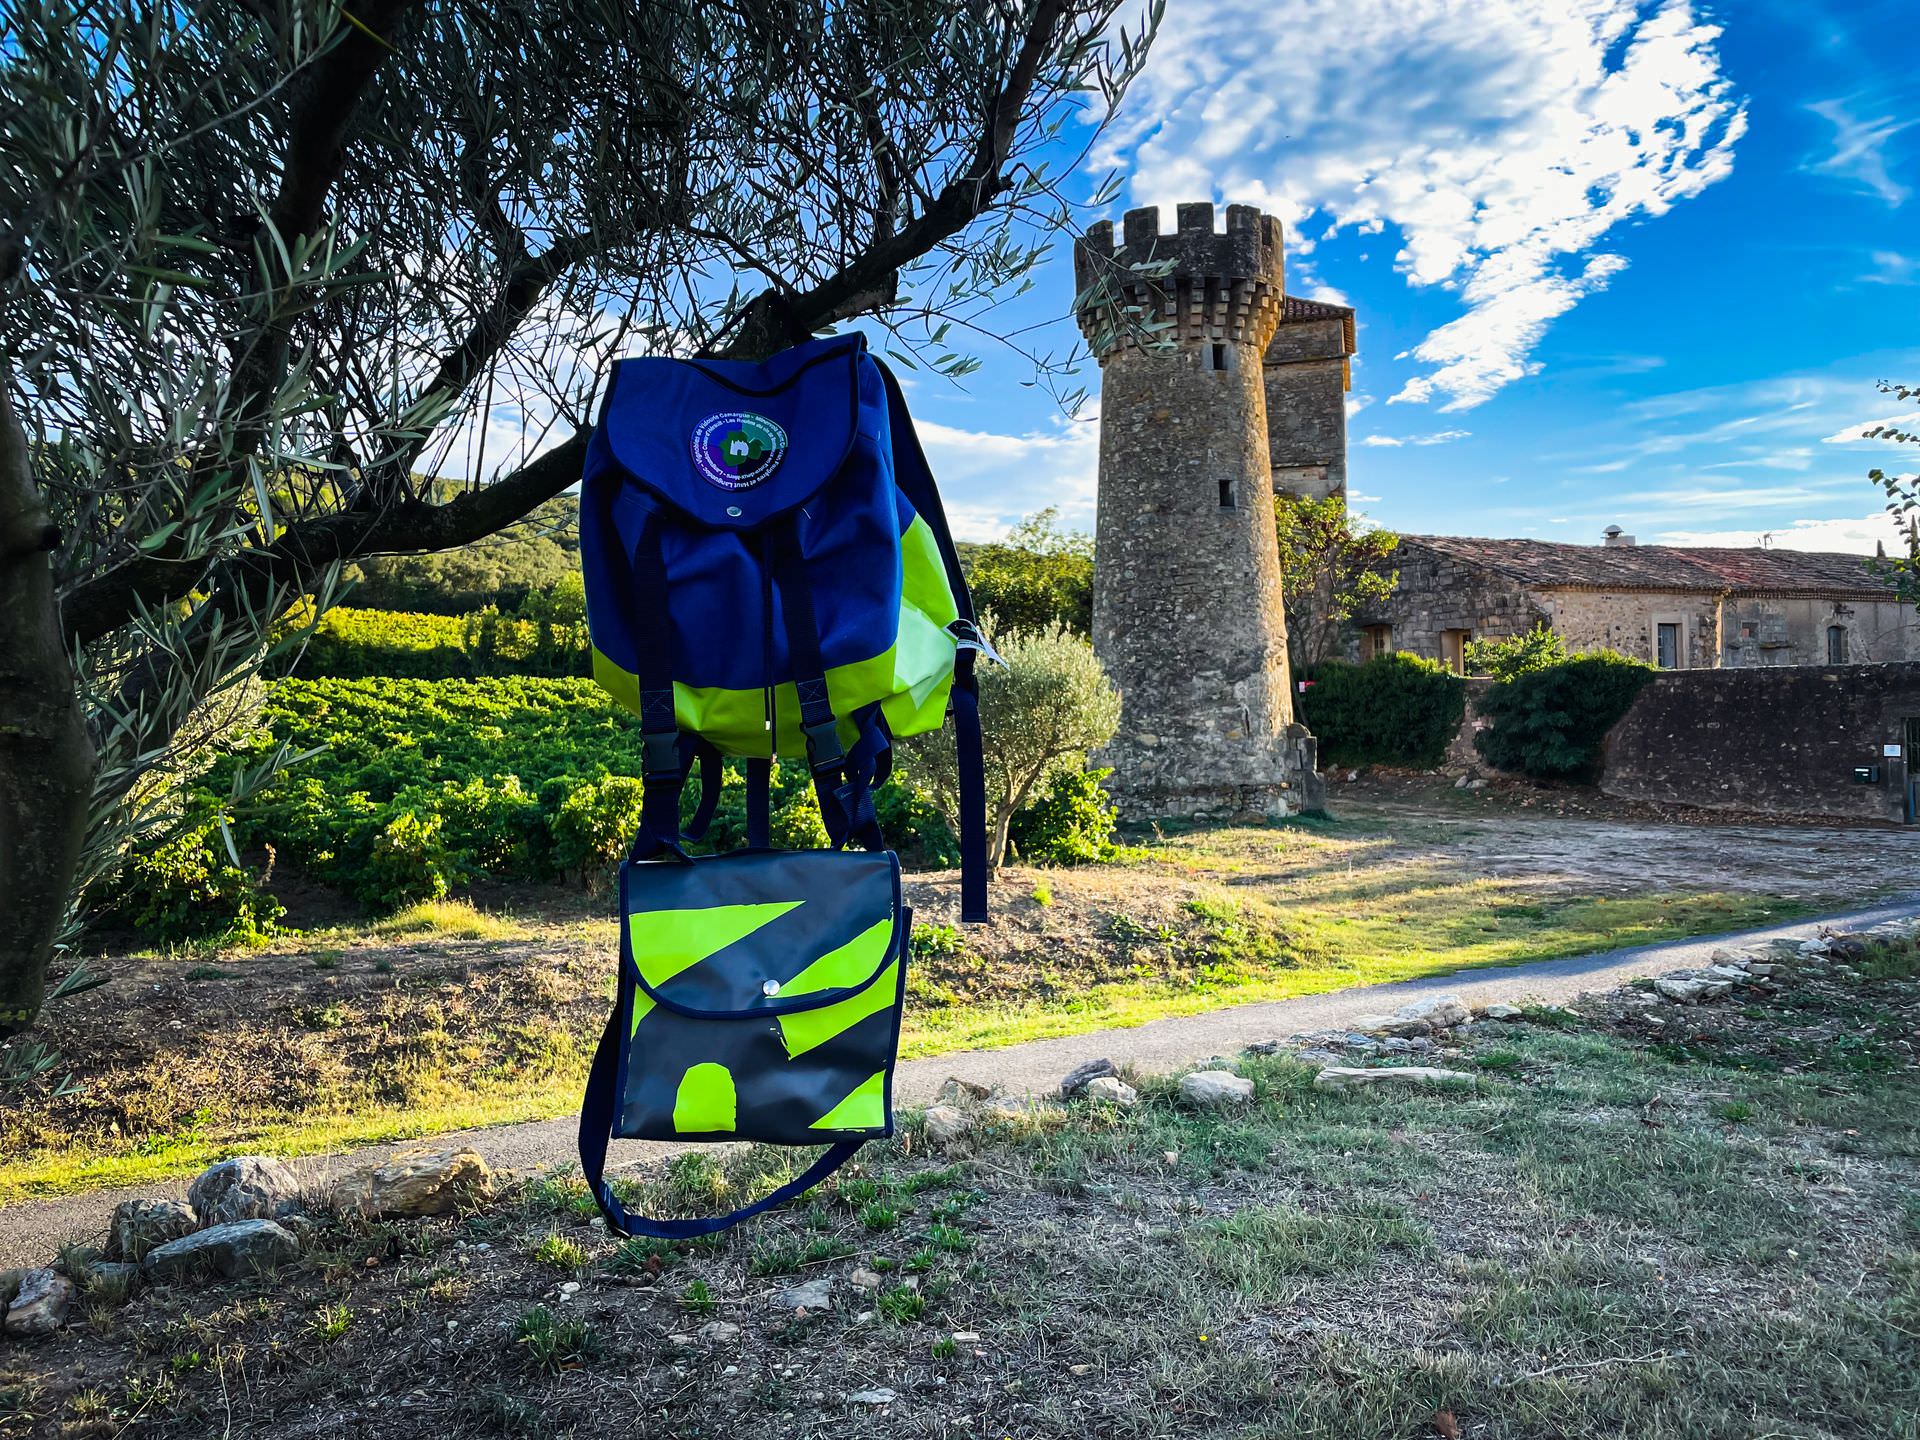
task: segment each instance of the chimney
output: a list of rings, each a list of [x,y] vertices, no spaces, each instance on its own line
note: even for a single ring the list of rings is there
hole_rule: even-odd
[[[1616,524],[1607,526],[1604,532],[1604,545],[1610,547],[1633,546],[1636,542],[1634,536],[1623,532],[1622,527]]]

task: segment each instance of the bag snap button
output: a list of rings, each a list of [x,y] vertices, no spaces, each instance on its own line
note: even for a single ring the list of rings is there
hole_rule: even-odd
[[[741,516],[743,512],[741,508],[737,506],[728,506],[726,512],[729,517],[737,518]]]
[[[781,989],[780,982],[774,979],[767,979],[763,985],[763,993],[770,997],[778,995]]]

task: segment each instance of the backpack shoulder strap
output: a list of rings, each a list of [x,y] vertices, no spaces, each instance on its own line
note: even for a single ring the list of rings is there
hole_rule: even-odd
[[[955,657],[951,706],[955,731],[961,858],[961,922],[971,924],[988,922],[988,860],[985,824],[985,776],[975,657],[985,645],[939,494],[896,378],[877,357],[871,357],[883,380],[887,396],[896,484],[930,529],[936,541],[960,617],[955,628],[960,641]]]

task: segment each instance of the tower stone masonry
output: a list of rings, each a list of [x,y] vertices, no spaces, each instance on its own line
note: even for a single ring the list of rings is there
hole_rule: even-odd
[[[1123,695],[1120,729],[1099,759],[1114,770],[1110,785],[1123,819],[1277,816],[1322,806],[1312,737],[1293,720],[1274,516],[1265,359],[1285,306],[1281,226],[1252,206],[1230,206],[1220,234],[1212,204],[1182,204],[1174,234],[1161,234],[1157,209],[1129,211],[1116,249],[1111,221],[1093,225],[1075,251],[1079,320],[1103,368],[1093,625],[1094,648]]]

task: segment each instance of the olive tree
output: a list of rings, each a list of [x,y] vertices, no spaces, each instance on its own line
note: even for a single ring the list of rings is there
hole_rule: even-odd
[[[1869,479],[1880,486],[1886,495],[1886,509],[1900,530],[1906,554],[1878,562],[1906,600],[1920,607],[1920,477],[1913,474],[1889,474],[1878,466],[1869,472]],[[1863,432],[1865,438],[1882,439],[1897,443],[1920,445],[1920,413],[1905,420],[1890,420]],[[1901,401],[1920,405],[1920,385],[1906,385],[1883,382],[1877,388]]]
[[[281,616],[305,596],[323,614],[343,566],[363,557],[455,548],[510,524],[578,479],[598,376],[616,352],[756,356],[863,315],[879,319],[907,361],[961,374],[973,362],[948,347],[952,324],[989,332],[991,298],[1028,273],[1071,214],[1046,159],[1090,142],[1140,65],[1155,14],[1126,29],[1118,0],[540,0],[489,7],[430,0],[205,0],[15,0],[0,16],[0,634],[0,1037],[32,1023],[52,959],[77,931],[78,898],[158,813],[156,780],[218,736],[223,703],[257,673]]]
[[[1084,765],[1089,752],[1111,740],[1120,718],[1120,696],[1085,638],[1058,625],[1011,632],[1002,639],[1005,665],[983,664],[977,672],[985,765],[990,867],[996,872],[1005,858],[1013,815],[1037,794],[1042,783],[1062,769]],[[926,786],[950,827],[958,835],[958,776],[951,738],[938,733],[899,740],[913,780]]]

